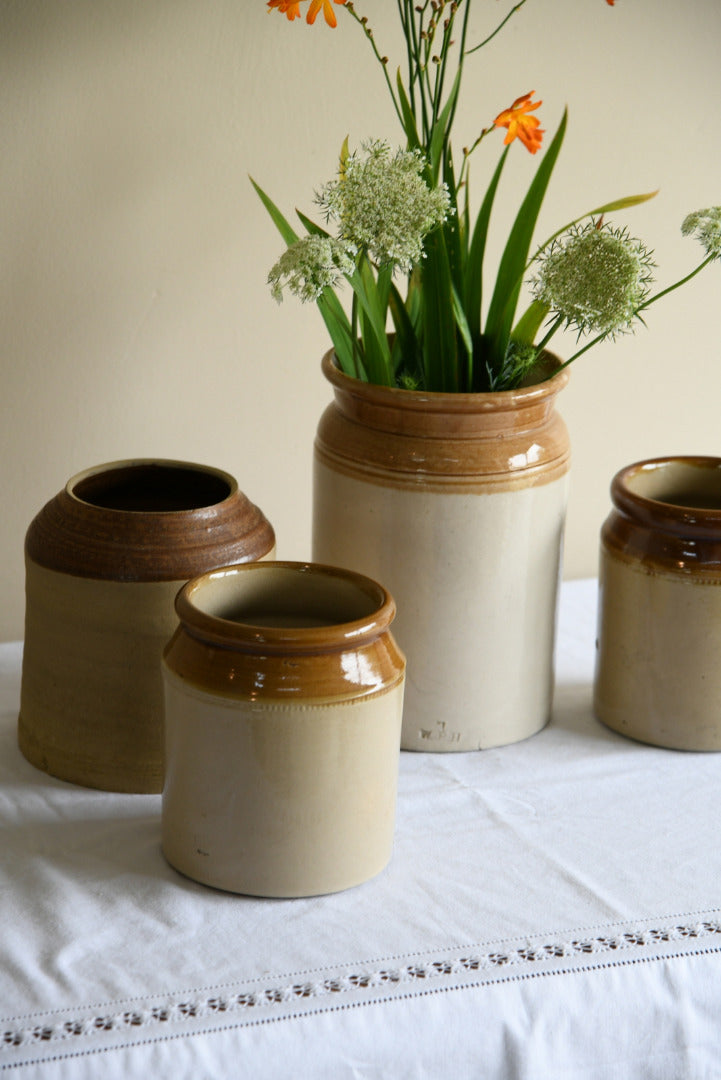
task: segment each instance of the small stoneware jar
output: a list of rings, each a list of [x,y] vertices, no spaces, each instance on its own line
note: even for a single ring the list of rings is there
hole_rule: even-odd
[[[273,556],[275,535],[264,515],[239,490],[235,478],[217,469],[177,461],[140,459],[101,465],[77,475],[35,516],[26,536],[26,611],[18,745],[29,762],[63,780],[106,790],[149,793],[162,791],[162,651],[177,625],[173,601],[180,587],[191,577],[218,565]]]
[[[611,488],[614,508],[602,529],[596,678],[594,695],[596,716],[610,728],[644,742],[663,747],[698,751],[721,750],[721,459],[709,457],[668,457],[640,462],[623,469],[614,477]]]
[[[175,601],[180,625],[164,656],[166,757],[167,767],[162,803],[162,844],[165,857],[176,869],[199,882],[233,892],[270,897],[296,897],[334,892],[360,883],[380,872],[390,859],[393,839],[405,661],[389,630],[396,609],[393,600],[379,584],[349,571],[303,563],[259,563],[214,570],[186,584]]]

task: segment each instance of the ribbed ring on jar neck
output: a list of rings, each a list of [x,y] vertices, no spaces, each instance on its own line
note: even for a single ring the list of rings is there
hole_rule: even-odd
[[[183,581],[216,565],[264,557],[275,547],[274,531],[260,510],[239,490],[235,478],[221,470],[192,463],[162,459],[133,459],[97,466],[72,477],[65,486],[33,519],[26,536],[26,554],[32,561],[48,569],[77,576],[116,581]]]

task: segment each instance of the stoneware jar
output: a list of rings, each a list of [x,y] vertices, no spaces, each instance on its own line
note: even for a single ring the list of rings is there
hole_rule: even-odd
[[[188,583],[176,599],[180,625],[164,656],[167,770],[162,802],[162,844],[166,858],[178,870],[197,881],[230,891],[270,897],[295,897],[334,892],[357,884],[377,874],[390,860],[393,837],[405,662],[389,630],[396,606],[383,587],[357,574],[305,563],[260,563],[215,570]]]
[[[385,584],[399,605],[395,634],[408,662],[402,743],[403,749],[431,751],[477,750],[515,742],[538,732],[549,720],[552,694],[555,617],[565,515],[569,446],[567,431],[553,405],[568,376],[561,371],[543,383],[512,391],[463,394],[415,392],[367,384],[340,373],[330,352],[323,359],[323,372],[333,386],[334,399],[321,418],[315,442],[313,559],[365,572]]]
[[[669,457],[639,462],[620,471],[612,480],[611,493],[614,506],[601,532],[600,578],[595,703],[596,716],[610,728],[644,742],[664,747],[700,751],[721,749],[721,459],[709,457]]]
[[[132,460],[98,466],[75,476],[36,516],[26,536],[26,614],[19,731],[19,747],[30,762],[54,776],[85,786],[124,792],[160,792],[162,788],[162,650],[177,626],[173,602],[180,587],[191,577],[215,566],[273,555],[274,532],[262,513],[239,490],[234,477],[214,468],[168,460]]]

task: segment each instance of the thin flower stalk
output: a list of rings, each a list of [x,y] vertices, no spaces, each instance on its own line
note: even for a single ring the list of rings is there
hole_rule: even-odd
[[[474,53],[489,44],[498,33],[503,29],[506,24],[525,4],[527,0],[520,0],[510,10],[495,29],[484,39],[468,51],[467,55]],[[612,0],[607,0],[607,2],[612,2]]]

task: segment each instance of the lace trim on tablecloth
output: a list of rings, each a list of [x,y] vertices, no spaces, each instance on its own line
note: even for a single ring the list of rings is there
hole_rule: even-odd
[[[553,938],[545,942],[518,939],[494,945],[396,965],[392,961],[358,967],[343,974],[308,973],[309,978],[286,981],[281,977],[266,985],[244,984],[243,990],[219,987],[190,991],[184,997],[140,999],[94,1007],[78,1008],[74,1017],[66,1010],[28,1015],[0,1022],[0,1069],[12,1068],[16,1063],[2,1058],[10,1051],[47,1051],[54,1047],[62,1057],[85,1038],[92,1041],[112,1033],[121,1042],[163,1038],[172,1026],[175,1036],[185,1027],[213,1029],[219,1020],[237,1026],[285,1018],[301,1012],[318,1011],[398,997],[477,986],[512,979],[563,973],[610,965],[721,951],[721,919],[707,917],[692,919],[644,927],[633,926],[619,932],[576,933],[565,940]],[[360,1000],[344,1000],[362,992]]]

